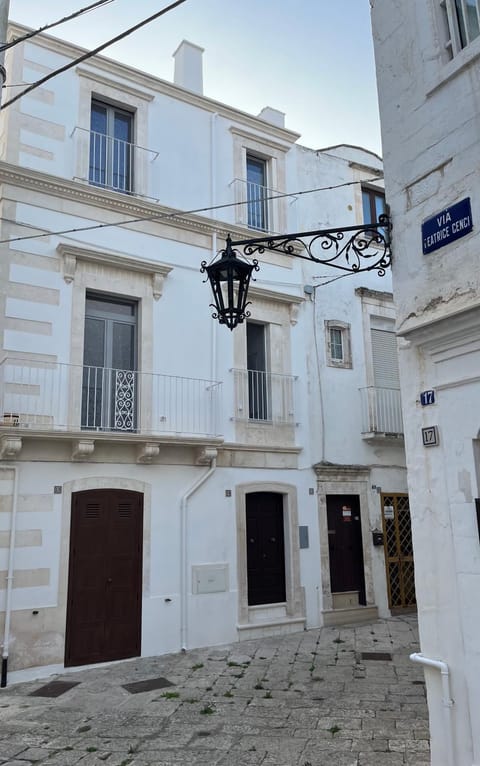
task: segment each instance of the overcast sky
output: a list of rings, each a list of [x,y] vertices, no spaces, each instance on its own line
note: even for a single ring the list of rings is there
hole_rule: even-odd
[[[286,127],[301,133],[300,143],[315,149],[340,143],[359,145],[381,154],[381,148],[370,19],[369,0],[249,0],[187,0],[184,4],[103,52],[108,56],[170,81],[173,77],[173,52],[183,38],[204,47],[204,95],[257,115],[266,104],[286,113]],[[89,48],[93,48],[169,4],[169,0],[113,0],[106,6],[56,28],[49,33]],[[10,0],[10,19],[37,28],[90,4],[94,0]]]

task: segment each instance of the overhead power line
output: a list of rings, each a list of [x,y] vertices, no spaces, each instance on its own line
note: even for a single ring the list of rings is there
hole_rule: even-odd
[[[0,240],[0,244],[7,244],[22,241],[43,238],[49,236],[57,236],[114,227],[143,222],[170,220],[232,207],[251,204],[249,200],[240,202],[226,203],[170,213],[162,213],[158,215],[131,218],[113,223],[101,223],[55,231],[45,230],[41,233]],[[263,198],[265,201],[276,200],[289,197],[296,197],[323,191],[327,191],[359,184],[372,182],[378,180],[378,175],[373,178],[353,181],[317,188],[273,195]],[[0,218],[1,221],[21,226],[34,228],[38,230],[38,226],[16,221],[12,219]],[[225,222],[220,222],[225,226],[229,225]]]
[[[66,16],[56,21],[45,25],[35,30],[33,30],[20,37],[16,38],[10,42],[0,45],[0,52],[4,51],[41,33],[67,22],[101,6],[114,2],[114,0],[97,0],[97,1]]]
[[[74,60],[47,75],[33,83],[16,95],[2,104],[0,108],[2,110],[17,101],[25,95],[43,84],[49,80],[97,54],[113,44],[128,36],[137,30],[160,17],[187,1],[185,0],[177,0],[161,10],[124,31],[120,34]]]

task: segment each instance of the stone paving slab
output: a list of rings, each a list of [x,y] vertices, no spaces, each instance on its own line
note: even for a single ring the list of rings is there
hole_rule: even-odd
[[[419,649],[416,619],[411,615],[355,627],[327,628],[154,658],[138,659],[12,686],[0,690],[0,766],[421,766],[430,762],[427,712],[422,668],[409,662],[408,654]],[[51,680],[75,681],[78,685],[56,698],[29,696]],[[124,685],[164,677],[174,685],[130,695]],[[361,659],[362,652],[390,652],[393,660]]]

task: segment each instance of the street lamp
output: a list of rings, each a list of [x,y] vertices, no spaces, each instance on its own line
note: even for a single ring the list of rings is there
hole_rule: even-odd
[[[201,272],[206,273],[212,289],[214,302],[211,306],[214,310],[212,317],[232,330],[251,315],[245,308],[249,305],[248,290],[253,271],[259,271],[258,261],[253,258],[251,262],[238,257],[239,253],[233,248],[242,248],[244,257],[269,251],[274,251],[322,264],[350,273],[377,271],[379,276],[384,276],[391,263],[390,231],[391,227],[389,216],[385,214],[380,216],[378,222],[341,228],[310,231],[286,235],[260,237],[232,242],[230,235],[227,236],[225,249],[220,252],[220,258],[213,260],[209,265],[204,260],[201,265]]]
[[[259,270],[258,261],[254,258],[251,263],[245,259],[237,258],[237,252],[233,249],[230,235],[226,241],[226,247],[220,254],[220,259],[213,261],[209,266],[205,260],[201,265],[201,272],[206,274],[211,286],[214,298],[214,304],[210,304],[215,310],[212,317],[219,320],[219,324],[226,324],[231,331],[246,318],[250,316],[250,312],[246,310],[248,288],[253,270]]]

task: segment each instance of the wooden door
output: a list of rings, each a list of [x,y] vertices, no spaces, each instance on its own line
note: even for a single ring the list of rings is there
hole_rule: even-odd
[[[327,495],[327,514],[329,549],[331,593],[358,591],[359,604],[365,604],[365,585],[360,508],[359,497],[355,495]]]
[[[124,490],[101,489],[72,493],[72,506],[66,634],[65,665],[70,666],[123,659],[140,655],[141,649],[142,544],[143,528],[143,494]]]
[[[248,585],[248,605],[254,605],[280,603],[286,601],[285,576],[284,531],[283,504],[283,495],[279,493],[261,492],[247,493],[246,500],[247,571]]]
[[[384,545],[389,606],[393,610],[411,608],[415,607],[416,603],[413,550],[409,501],[408,494],[381,494],[382,510],[382,519],[384,535]]]

